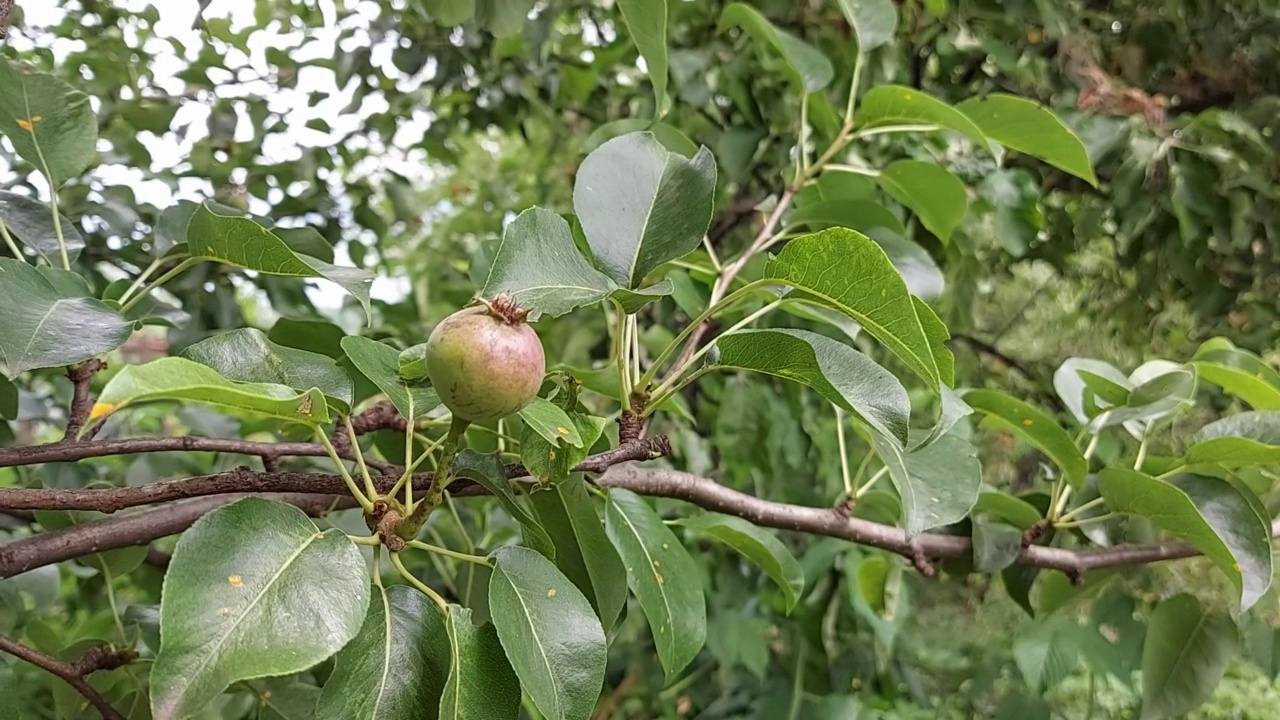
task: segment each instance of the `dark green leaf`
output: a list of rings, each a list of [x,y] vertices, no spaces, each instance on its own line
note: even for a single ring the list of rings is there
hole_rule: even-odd
[[[1090,382],[1097,386],[1099,380],[1108,381],[1117,387],[1128,388],[1132,386],[1126,376],[1119,370],[1108,363],[1090,358],[1073,357],[1062,363],[1054,373],[1053,381],[1056,392],[1075,418],[1083,425],[1088,423],[1092,415],[1086,411],[1086,393],[1093,389]],[[1092,377],[1086,378],[1085,373],[1089,373]]]
[[[322,354],[335,359],[341,359],[345,354],[341,347],[341,341],[345,334],[340,327],[332,323],[318,320],[304,320],[288,318],[281,318],[275,322],[268,334],[268,339],[277,344]]]
[[[1135,370],[1129,377],[1129,382],[1133,386],[1122,406],[1110,408],[1093,419],[1088,428],[1094,432],[1108,426],[1139,421],[1150,423],[1165,419],[1194,404],[1197,383],[1195,373],[1181,366],[1165,361],[1156,360],[1146,363]]]
[[[328,263],[334,263],[334,251],[332,246],[315,228],[303,226],[288,228],[275,227],[272,231],[295,253],[299,255],[313,257]]]
[[[1157,607],[1150,620],[1143,649],[1142,666],[1143,694],[1141,720],[1184,717],[1208,699],[1224,675],[1227,666],[1236,653],[1238,642],[1238,631],[1228,616],[1220,612],[1203,612],[1196,598],[1187,594],[1179,594],[1164,601]]]
[[[666,101],[667,71],[667,0],[619,0],[617,4],[633,40],[644,59],[655,94],[656,116],[660,117],[664,112]]]
[[[593,607],[605,628],[613,628],[627,599],[627,577],[622,561],[607,536],[600,518],[581,477],[574,477],[548,488],[530,493],[530,499],[541,522],[548,532],[556,546],[555,561],[558,568],[581,590]]]
[[[1070,436],[1049,416],[1034,406],[996,390],[969,390],[962,397],[973,409],[999,421],[997,426],[1015,433],[1025,439],[1043,452],[1059,466],[1067,480],[1077,489],[1081,488],[1088,473],[1088,463]]]
[[[758,10],[744,3],[734,2],[726,6],[720,15],[719,26],[721,30],[731,26],[740,27],[758,43],[769,46],[782,57],[792,77],[806,94],[821,90],[830,83],[834,75],[832,65],[822,53],[802,40],[770,23]]]
[[[7,419],[11,420],[17,418],[19,406],[19,395],[16,387],[5,375],[0,375],[0,419]]]
[[[526,548],[506,546],[493,554],[496,564],[490,584],[489,596],[493,622],[506,654],[530,699],[547,720],[588,720],[596,704],[603,682],[606,659],[606,639],[599,621],[585,597],[553,564],[541,555]]]
[[[904,447],[907,439],[910,404],[906,391],[893,375],[866,356],[847,345],[809,331],[783,329],[742,330],[718,339],[718,365],[761,372],[795,381],[811,387],[832,403],[854,414],[900,447]]]
[[[575,424],[564,410],[547,400],[540,397],[535,397],[517,412],[527,427],[549,442],[558,444],[562,441],[571,446],[581,448],[583,444],[583,439]]]
[[[594,303],[608,296],[617,287],[611,279],[591,266],[575,245],[569,225],[559,214],[535,207],[523,211],[505,230],[495,254],[481,295],[492,298],[503,291],[512,294],[521,306],[532,311],[533,316],[544,314],[558,316],[578,307]]]
[[[296,676],[279,678],[269,678],[245,683],[257,694],[258,708],[257,720],[314,720],[316,713],[316,706],[321,690],[314,685],[302,681]],[[133,707],[127,703],[121,703],[125,707]]]
[[[693,142],[678,129],[669,124],[642,118],[624,118],[603,124],[592,132],[583,143],[581,152],[590,153],[609,140],[631,133],[645,131],[652,133],[663,146],[668,150],[688,158],[695,156],[699,150],[699,146]]]
[[[967,192],[962,181],[946,169],[932,163],[913,160],[898,160],[883,169],[877,179],[889,195],[915,212],[924,226],[945,243],[949,241],[951,234],[963,222],[968,206]]]
[[[446,634],[445,620],[435,603],[419,591],[407,586],[382,587],[374,585],[367,613],[358,633],[336,656],[334,669],[323,688],[316,709],[316,720],[423,720],[436,717],[430,710],[437,706],[450,670],[450,649]]]
[[[46,204],[25,196],[0,190],[0,222],[10,234],[33,251],[49,265],[61,267],[61,252],[59,248],[57,230],[53,224],[51,208]],[[60,216],[60,225],[63,241],[69,260],[74,261],[84,246],[84,240],[75,225],[64,216]]]
[[[805,585],[803,571],[793,555],[775,535],[738,517],[709,512],[693,517],[679,519],[676,524],[702,532],[728,545],[742,554],[764,570],[786,595],[788,612],[794,608]]]
[[[410,347],[399,353],[397,361],[399,377],[409,382],[420,381],[427,377],[426,360],[426,343],[421,343]]]
[[[706,617],[705,600],[697,569],[688,553],[657,513],[639,496],[626,490],[611,489],[606,507],[606,532],[627,568],[628,584],[638,600],[650,626],[661,664],[669,685],[696,656],[706,641]]]
[[[325,424],[330,420],[324,394],[315,388],[300,393],[283,385],[264,383],[238,383],[228,380],[209,367],[184,358],[170,357],[144,364],[127,366],[111,378],[97,399],[91,413],[91,419],[97,419],[126,407],[145,402],[178,400],[199,402],[231,409],[259,414],[309,425]]]
[[[1072,626],[1055,619],[1038,623],[1029,630],[1020,632],[1014,641],[1012,649],[1015,662],[1030,688],[1035,691],[1042,691],[1055,685],[1074,671],[1078,664],[1078,655],[1075,640],[1071,633]]]
[[[839,0],[840,8],[853,29],[857,39],[859,51],[864,53],[892,41],[897,24],[897,12],[892,0]]]
[[[1097,186],[1097,181],[1084,144],[1057,116],[1034,101],[1006,94],[994,93],[982,97],[972,98],[959,104],[956,109],[968,116],[982,131],[984,135],[1009,148],[1028,154]]]
[[[425,380],[409,384],[401,377],[399,369],[399,351],[384,343],[357,336],[349,336],[342,339],[341,346],[356,369],[372,382],[386,395],[402,416],[416,418],[423,416],[438,406],[440,402],[435,390],[425,385]]]
[[[639,288],[645,276],[659,265],[687,254],[698,246],[711,221],[716,175],[715,160],[704,147],[691,160],[666,150],[651,133],[631,133],[606,142],[585,159],[575,180],[574,207],[598,267],[622,288]]]
[[[451,27],[463,24],[470,20],[475,12],[475,0],[424,0],[424,7],[433,21],[442,26]]]
[[[945,329],[926,306],[918,306],[881,247],[861,233],[843,228],[834,228],[792,240],[766,265],[765,276],[791,285],[797,293],[841,312],[857,322],[905,362],[933,387],[954,382],[954,370],[950,352],[943,344],[947,336]]]
[[[156,720],[175,720],[196,714],[233,682],[301,671],[334,654],[358,634],[370,598],[366,564],[357,547],[338,529],[321,532],[299,509],[283,503],[249,497],[214,511],[197,521],[179,540],[165,579],[161,608],[161,648],[150,673],[152,711]]]
[[[0,720],[20,720],[18,711],[21,706],[16,677],[12,667],[5,660],[0,660]]]
[[[1219,337],[1208,340],[1199,347],[1191,363],[1195,368],[1199,377],[1242,399],[1256,410],[1280,410],[1280,374],[1255,354],[1236,347],[1228,339]]]
[[[369,315],[369,292],[373,279],[372,273],[356,268],[336,266],[319,259],[295,253],[280,237],[251,218],[236,214],[233,209],[206,202],[193,211],[187,227],[187,240],[191,256],[268,274],[306,278],[322,278],[336,283],[357,299]]]
[[[1138,472],[1119,468],[1106,468],[1099,476],[1099,490],[1111,509],[1149,519],[1160,527],[1194,546],[1213,561],[1238,590],[1242,611],[1249,609],[1269,589],[1272,579],[1272,561],[1269,523],[1243,490],[1226,480],[1200,475],[1179,475],[1166,482]]]
[[[5,90],[0,96],[0,132],[7,135],[18,155],[39,169],[55,190],[85,170],[95,157],[98,127],[89,96],[54,76],[37,71],[27,63],[0,59],[0,84]]]
[[[1203,427],[1196,433],[1195,442],[1187,451],[1184,460],[1185,464],[1214,463],[1229,467],[1237,467],[1249,465],[1280,463],[1280,412],[1255,412],[1241,413],[1215,421]]]
[[[985,512],[1010,524],[1022,530],[1026,530],[1040,520],[1042,516],[1041,511],[1031,504],[1020,498],[998,490],[982,490],[973,509],[973,513]]]
[[[189,347],[182,352],[182,357],[212,368],[227,379],[247,383],[272,383],[289,387],[301,392],[317,387],[334,405],[337,412],[346,413],[350,411],[353,395],[352,379],[330,357],[272,343],[263,332],[254,328],[244,328],[216,335]]]
[[[647,305],[673,293],[673,286],[669,280],[664,279],[658,283],[637,290],[621,289],[615,290],[610,296],[613,300],[617,301],[625,313],[634,314]]]
[[[132,334],[133,324],[100,301],[89,297],[68,296],[46,275],[20,259],[0,258],[0,307],[6,309],[0,315],[0,370],[11,379],[28,370],[74,364],[110,351],[121,345]]]
[[[591,447],[599,440],[608,421],[604,418],[592,416],[577,411],[568,413],[568,418],[581,439],[580,447],[575,447],[563,439],[549,440],[527,424],[522,432],[520,446],[521,458],[531,476],[542,482],[558,483],[567,478],[571,470],[579,464],[589,455]]]
[[[891,211],[882,205],[871,200],[841,198],[808,203],[791,211],[786,217],[786,224],[791,225],[804,225],[818,231],[833,226],[847,227],[868,235],[876,228],[887,229],[900,236],[905,234],[906,230],[901,220]]]
[[[505,470],[497,453],[480,453],[470,449],[463,449],[456,457],[453,464],[453,471],[456,476],[472,480],[482,485],[494,495],[508,512],[523,527],[525,542],[531,547],[549,558],[554,559],[556,555],[555,545],[545,530],[537,520],[516,497],[505,474]]]
[[[973,524],[972,536],[974,569],[984,573],[995,573],[1013,564],[1022,550],[1022,529],[1002,523],[991,523],[975,520]]]
[[[449,674],[439,706],[439,720],[515,720],[519,715],[521,693],[519,681],[506,656],[493,625],[489,624],[478,626],[472,624],[472,610],[451,604],[445,622],[450,653]]]
[[[886,467],[902,499],[904,528],[909,537],[929,529],[957,522],[968,514],[976,502],[981,481],[981,468],[975,447],[953,434],[944,436],[932,444],[905,453],[878,433],[872,433],[871,438],[877,453]]]
[[[496,37],[502,38],[518,34],[525,25],[528,13],[534,4],[534,0],[473,0],[475,4],[475,19],[481,26],[486,28]]]
[[[984,149],[989,149],[987,137],[975,122],[958,110],[935,98],[909,87],[894,85],[877,85],[866,92],[860,100],[855,119],[859,130],[902,125],[931,125],[955,131],[964,134]]]

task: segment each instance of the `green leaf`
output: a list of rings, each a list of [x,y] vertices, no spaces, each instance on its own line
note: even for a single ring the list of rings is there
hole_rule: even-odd
[[[272,383],[292,388],[300,392],[316,387],[327,397],[338,412],[350,413],[353,396],[353,384],[350,376],[329,357],[272,343],[263,332],[254,328],[244,328],[219,334],[188,347],[180,356],[211,368],[229,380],[250,383]]]
[[[720,31],[732,26],[740,27],[759,44],[769,46],[780,55],[786,64],[792,78],[806,94],[816,92],[826,87],[835,75],[832,65],[820,51],[791,34],[774,26],[759,11],[744,3],[735,2],[727,5],[721,13],[718,24]]]
[[[594,130],[582,144],[581,152],[585,154],[592,152],[606,142],[614,138],[631,133],[644,131],[651,132],[667,150],[691,159],[699,150],[699,146],[693,142],[678,129],[672,125],[643,118],[624,118],[603,124]]]
[[[799,296],[808,298],[839,311],[853,319],[906,363],[935,389],[941,384],[953,383],[954,369],[950,351],[945,347],[946,329],[927,307],[917,303],[908,292],[904,282],[879,245],[862,234],[843,228],[834,228],[791,240],[765,267],[765,277],[791,285]],[[927,315],[922,318],[921,307]]]
[[[341,341],[345,334],[340,327],[330,322],[305,319],[281,318],[274,323],[267,337],[276,344],[318,353],[339,360],[345,356],[341,346]]]
[[[905,446],[908,434],[910,402],[905,389],[893,375],[866,356],[849,346],[822,335],[802,330],[779,329],[741,330],[717,339],[719,356],[716,362],[720,366],[757,371],[798,382],[812,388],[829,401],[856,416],[901,447]]]
[[[464,24],[472,18],[475,12],[475,0],[424,0],[424,6],[431,19],[440,26],[452,27]]]
[[[19,394],[15,385],[4,375],[0,375],[0,419],[5,419],[12,420],[17,418],[19,407]]]
[[[560,215],[542,208],[534,207],[524,211],[506,228],[493,258],[488,277],[481,294],[489,299],[503,292],[512,294],[520,306],[529,309],[534,317],[544,313],[556,317],[579,307],[597,302],[608,296],[617,287],[611,279],[590,265],[577,248],[569,225]]]
[[[164,582],[161,605],[161,648],[150,673],[152,711],[156,720],[177,720],[197,714],[233,682],[302,671],[334,654],[358,634],[370,599],[366,564],[357,547],[337,528],[322,532],[299,509],[285,503],[250,497],[215,510],[198,520],[179,540]]]
[[[628,583],[647,618],[668,684],[696,657],[706,641],[706,605],[698,569],[686,550],[656,512],[639,496],[628,490],[609,489],[605,525],[610,540],[619,553],[627,570]]]
[[[1220,387],[1225,391],[1240,398],[1257,410],[1280,410],[1280,374],[1268,365],[1257,355],[1236,347],[1226,338],[1217,337],[1204,342],[1194,355],[1192,363],[1199,377]]]
[[[57,231],[53,225],[51,207],[30,197],[0,190],[0,221],[11,236],[15,237],[51,266],[61,266],[61,254],[57,238]],[[71,261],[77,258],[85,243],[76,226],[64,216],[60,216],[63,244]]]
[[[473,0],[475,4],[475,19],[479,25],[486,28],[496,37],[502,38],[512,36],[520,33],[526,22],[528,14],[534,4],[534,0]]]
[[[456,476],[472,480],[480,484],[496,497],[506,510],[523,527],[525,542],[531,547],[549,558],[554,559],[556,554],[555,546],[550,537],[538,521],[516,497],[506,476],[505,470],[497,453],[480,453],[470,449],[464,449],[458,453],[453,463],[453,471]]]
[[[983,573],[996,573],[1013,564],[1022,550],[1022,529],[1003,523],[991,523],[975,520],[972,529],[973,562],[976,570]]]
[[[922,447],[931,444],[948,433],[963,419],[973,413],[973,409],[965,402],[960,394],[945,384],[939,387],[940,407],[939,419],[918,447]]]
[[[1087,411],[1088,392],[1098,393],[1095,388],[1101,388],[1104,382],[1116,387],[1131,388],[1131,384],[1126,376],[1119,370],[1108,363],[1090,358],[1074,357],[1063,362],[1054,373],[1053,382],[1055,390],[1067,408],[1081,425],[1086,425],[1094,415]]]
[[[566,479],[571,471],[589,455],[591,447],[599,440],[608,421],[604,418],[592,416],[575,411],[567,414],[571,424],[581,438],[581,446],[575,447],[561,438],[554,441],[547,439],[527,423],[521,435],[520,449],[522,461],[532,477],[542,482],[558,483]]]
[[[333,671],[325,683],[316,706],[316,720],[419,720],[426,717],[423,710],[437,706],[450,670],[450,649],[446,634],[445,620],[436,604],[424,594],[408,586],[381,587],[374,584],[367,613],[357,635],[337,654]]]
[[[297,254],[316,258],[331,264],[335,260],[333,248],[320,232],[312,227],[302,226],[287,228],[276,227],[271,230],[292,250]]]
[[[388,398],[404,418],[415,418],[421,417],[440,405],[438,394],[423,381],[408,383],[401,377],[399,364],[400,352],[390,345],[358,336],[348,336],[341,339],[341,347],[357,370],[377,386]]]
[[[1243,412],[1211,423],[1203,427],[1196,433],[1194,443],[1187,451],[1183,461],[1187,464],[1213,463],[1229,467],[1238,467],[1250,465],[1280,463],[1280,412]]]
[[[1157,607],[1149,622],[1142,654],[1142,681],[1143,687],[1141,720],[1183,717],[1210,698],[1222,678],[1229,663],[1236,654],[1239,632],[1228,616],[1220,612],[1203,612],[1197,599],[1190,594],[1178,594],[1164,601]]]
[[[321,691],[320,687],[304,682],[296,676],[291,677],[271,678],[247,682],[248,687],[257,695],[258,713],[252,717],[256,720],[315,720],[316,706]],[[128,703],[120,703],[126,707],[133,707]],[[140,701],[145,703],[145,697]]]
[[[557,444],[562,441],[571,446],[581,448],[583,444],[583,439],[575,424],[564,410],[544,398],[534,396],[518,413],[527,427],[549,442]]]
[[[963,222],[968,206],[967,192],[962,181],[946,169],[932,163],[913,160],[898,160],[886,166],[876,178],[889,195],[916,213],[924,227],[945,243],[949,241],[951,233]]]
[[[687,254],[698,246],[711,221],[716,175],[715,159],[704,147],[691,160],[666,150],[651,133],[631,133],[606,142],[588,156],[581,165],[574,186],[574,207],[598,267],[622,288],[639,288],[645,276],[659,265]]]
[[[1035,446],[1057,464],[1072,487],[1080,490],[1088,473],[1088,463],[1068,433],[1045,413],[1032,405],[995,390],[970,390],[963,394],[963,400],[974,409],[998,421],[998,427],[1017,434]]]
[[[19,720],[18,710],[21,706],[16,677],[12,667],[5,660],[0,660],[0,720]]]
[[[264,383],[238,383],[228,380],[209,367],[184,358],[169,356],[141,365],[128,365],[111,378],[99,396],[89,417],[95,419],[139,403],[155,401],[194,401],[231,409],[255,413],[309,425],[325,424],[330,420],[324,394],[314,388],[300,393],[283,385]]]
[[[930,529],[954,523],[967,516],[977,500],[981,479],[981,468],[976,449],[966,441],[953,434],[944,436],[932,444],[904,453],[891,442],[878,433],[871,433],[874,448],[884,464],[902,499],[904,530],[910,537]]]
[[[669,280],[665,279],[658,283],[637,290],[621,289],[616,290],[610,294],[611,298],[619,303],[626,314],[634,314],[647,305],[666,296],[671,295],[673,291],[673,286]]]
[[[190,256],[272,275],[326,279],[340,286],[360,302],[368,318],[370,311],[369,291],[374,277],[372,273],[356,268],[336,266],[316,258],[295,253],[280,237],[251,218],[236,214],[234,210],[214,203],[205,202],[193,211],[186,229]]]
[[[892,211],[880,204],[869,200],[841,198],[808,203],[791,211],[786,217],[786,225],[804,225],[818,231],[833,226],[847,227],[868,235],[876,228],[886,229],[898,235],[905,235],[906,230],[902,222]]]
[[[708,512],[697,516],[677,520],[675,524],[694,529],[724,543],[748,558],[766,572],[783,592],[786,598],[788,612],[794,609],[805,586],[803,571],[795,558],[782,542],[772,533],[735,516]]]
[[[667,68],[667,0],[619,0],[617,4],[633,40],[644,59],[655,94],[655,116],[659,117],[663,114],[666,104]]]
[[[913,88],[895,85],[878,85],[868,90],[860,99],[855,119],[859,130],[902,125],[933,125],[958,132],[968,137],[983,149],[991,149],[988,140],[982,129],[963,113],[947,104]]]
[[[1111,408],[1094,418],[1088,427],[1092,433],[1104,427],[1139,421],[1150,423],[1169,418],[1184,408],[1194,405],[1197,382],[1195,373],[1184,366],[1161,360],[1155,360],[1145,363],[1134,371],[1128,378],[1131,387],[1123,405]],[[1086,377],[1086,383],[1097,387],[1097,379]]]
[[[133,324],[100,301],[92,298],[67,295],[51,277],[19,259],[0,258],[0,306],[5,309],[0,315],[0,369],[10,380],[28,370],[74,364],[110,351],[124,343],[133,332]]]
[[[397,359],[398,373],[403,380],[411,382],[427,379],[426,358],[426,343],[421,343],[410,347],[400,352]]]
[[[959,104],[956,109],[968,116],[982,131],[985,136],[1009,148],[1025,153],[1084,180],[1097,188],[1097,181],[1084,144],[1057,116],[1034,101],[1011,95],[997,93],[973,98]]]
[[[626,572],[621,559],[606,535],[603,525],[586,487],[586,482],[579,476],[530,494],[530,499],[541,522],[548,532],[556,546],[555,561],[557,566],[585,595],[606,629],[613,627],[626,603],[628,593]]]
[[[490,584],[489,597],[493,622],[502,645],[525,691],[539,711],[549,720],[589,720],[603,683],[606,660],[606,640],[601,624],[585,597],[553,564],[541,555],[526,548],[505,546],[492,554],[496,564]]]
[[[1039,521],[1042,516],[1041,511],[1033,505],[1020,498],[1002,491],[985,489],[980,492],[979,497],[973,509],[973,513],[985,512],[1010,524],[1022,530],[1026,530]]]
[[[456,605],[450,605],[445,622],[450,653],[449,673],[439,705],[439,720],[515,720],[519,716],[521,693],[519,681],[506,656],[493,624],[472,625],[472,610]]]
[[[1111,509],[1149,519],[1161,528],[1189,543],[1213,561],[1238,589],[1242,612],[1249,609],[1269,589],[1272,578],[1272,561],[1269,523],[1244,491],[1227,480],[1200,475],[1179,475],[1166,482],[1138,472],[1119,468],[1106,468],[1099,476],[1099,490]]]
[[[839,0],[840,7],[857,37],[859,52],[864,53],[892,41],[898,20],[897,12],[892,0]]]
[[[1029,687],[1034,691],[1041,692],[1055,685],[1073,672],[1079,663],[1076,641],[1070,632],[1073,626],[1051,618],[1048,622],[1037,623],[1028,631],[1019,632],[1013,643],[1012,650],[1015,662]]]
[[[8,136],[19,156],[39,169],[54,189],[61,187],[68,179],[79,176],[95,158],[98,135],[97,119],[90,103],[89,96],[54,76],[36,71],[30,64],[0,59],[0,84],[5,90],[0,96],[0,132]]]

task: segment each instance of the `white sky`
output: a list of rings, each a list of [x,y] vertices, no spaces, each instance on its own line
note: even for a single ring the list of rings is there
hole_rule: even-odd
[[[268,98],[268,109],[287,118],[288,131],[268,137],[261,147],[265,162],[278,163],[301,159],[304,148],[335,146],[343,135],[360,128],[368,117],[389,107],[379,92],[368,92],[357,112],[342,113],[351,104],[357,79],[338,89],[334,72],[318,67],[303,67],[293,88],[277,89],[258,77],[269,77],[272,70],[265,57],[268,47],[289,49],[291,57],[299,62],[337,56],[360,47],[370,47],[370,38],[364,31],[382,10],[371,0],[339,0],[340,7],[352,9],[339,21],[335,0],[312,0],[322,12],[324,26],[306,31],[283,31],[280,21],[274,21],[250,35],[247,55],[234,47],[222,47],[227,69],[211,69],[208,76],[219,87],[212,93],[202,90],[195,98],[182,100],[169,132],[159,136],[143,131],[138,138],[153,157],[152,171],[181,170],[194,145],[208,136],[207,120],[214,100],[258,95]],[[160,15],[153,32],[158,36],[177,39],[186,49],[185,58],[177,55],[169,43],[153,37],[143,48],[155,57],[150,66],[159,95],[182,96],[187,86],[177,76],[210,39],[194,25],[199,8],[197,0],[116,0],[117,5],[136,11],[153,4]],[[390,169],[421,187],[433,180],[425,151],[412,149],[432,120],[425,110],[417,110],[412,118],[405,118],[389,143],[373,136],[370,157],[345,172],[347,180],[362,176],[376,179]],[[211,196],[210,184],[198,178],[180,178],[175,189],[160,180],[148,180],[141,169],[106,162],[93,170],[89,179],[108,185],[128,184],[139,200],[164,208],[181,199],[199,199]],[[60,21],[66,12],[52,2],[23,2],[24,27],[34,34],[36,43],[48,43],[57,61],[84,47],[83,41],[55,38],[45,30]],[[431,62],[415,77],[407,77],[390,62],[395,40],[387,40],[371,47],[371,63],[389,77],[396,78],[399,91],[412,92],[436,70]],[[234,32],[255,26],[254,3],[246,0],[213,0],[204,11],[204,18],[228,18]],[[373,297],[393,302],[403,299],[409,292],[408,279],[380,276],[373,285]],[[321,306],[334,311],[342,301],[342,292],[328,283],[316,283],[309,293]],[[241,111],[235,133],[237,140],[247,141],[255,134],[249,117]],[[33,40],[14,32],[9,41],[19,52],[33,48]],[[306,122],[321,117],[332,127],[328,134],[306,126]],[[258,198],[251,210],[266,214],[270,206]],[[355,29],[354,36],[338,44],[340,29]],[[308,96],[315,91],[327,96],[308,108]],[[290,188],[272,190],[271,202],[279,201]],[[350,263],[342,248],[338,248],[338,264]],[[333,184],[335,198],[345,202],[336,179]],[[0,160],[0,179],[10,172],[7,164]],[[111,143],[101,139],[99,151],[109,152]],[[237,182],[245,180],[241,169],[232,178]],[[218,84],[237,78],[243,81],[233,85]],[[133,32],[127,33],[126,40],[137,42]]]

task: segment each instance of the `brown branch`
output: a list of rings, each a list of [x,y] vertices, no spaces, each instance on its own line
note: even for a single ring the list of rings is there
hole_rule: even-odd
[[[49,532],[41,533],[0,545],[0,579],[5,578],[43,566],[76,558],[91,553],[147,544],[157,539],[182,532],[204,514],[248,495],[237,494],[208,497],[169,504],[157,508]],[[267,494],[261,496],[294,504],[310,515],[318,516],[334,509],[344,509],[355,506],[354,499],[318,494]]]
[[[909,539],[901,529],[857,518],[847,517],[830,508],[817,508],[783,504],[754,497],[726,487],[708,479],[675,470],[647,468],[634,465],[619,465],[609,469],[598,481],[601,486],[626,489],[643,495],[666,497],[688,501],[705,509],[741,517],[757,525],[839,538],[859,544],[880,548],[903,556],[919,567],[921,560],[970,557],[973,550],[969,537],[926,533]],[[1071,549],[1032,545],[1024,548],[1018,558],[1019,564],[1062,571],[1075,578],[1092,569],[1138,565],[1200,555],[1198,550],[1186,543],[1170,541],[1089,549]],[[1280,520],[1272,524],[1272,535],[1280,535]]]
[[[316,457],[328,456],[325,448],[317,443],[287,442],[275,443],[185,436],[187,437],[140,438],[72,443],[61,442],[27,447],[0,449],[0,468],[55,462],[72,462],[95,457],[160,452],[208,452],[241,454],[265,458],[289,456]],[[395,465],[366,456],[366,463],[382,472],[390,471]],[[348,459],[355,459],[348,454],[339,453]]]
[[[125,720],[123,715],[114,709],[85,679],[88,674],[100,669],[114,669],[134,659],[132,651],[114,650],[102,648],[91,648],[76,662],[69,664],[23,644],[12,638],[0,634],[0,650],[26,661],[63,679],[85,698],[101,715],[105,720]]]
[[[94,358],[69,368],[67,374],[73,385],[73,394],[64,438],[65,442],[75,442],[79,440],[79,435],[90,415],[94,399],[90,395],[90,387],[93,377],[100,371],[107,368],[107,364],[102,360]]]
[[[9,18],[13,5],[13,0],[0,0],[0,39],[6,38],[8,29]]]

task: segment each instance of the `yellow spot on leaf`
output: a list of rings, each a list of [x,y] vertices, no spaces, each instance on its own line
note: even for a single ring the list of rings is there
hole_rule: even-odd
[[[562,426],[558,427],[557,426],[557,431],[561,434],[565,435],[569,434],[569,430],[566,428]]]
[[[1027,418],[1022,421],[1023,425],[1028,427],[1033,425],[1033,421],[1031,418]]]
[[[654,567],[656,568],[660,566],[660,562],[658,560],[654,560],[653,563]]]
[[[89,419],[94,420],[104,416],[118,409],[124,403],[95,403],[91,409]]]
[[[220,616],[225,619],[231,617],[233,610],[229,607],[221,607],[219,611]]]
[[[298,412],[302,414],[309,414],[312,410],[313,403],[311,396],[306,396],[298,407]]]
[[[554,588],[552,588],[548,590],[547,595],[549,597],[553,597],[557,594],[557,590]]]
[[[27,120],[23,119],[16,120],[19,127],[29,132],[33,132],[33,124],[42,121],[42,116],[36,115]]]
[[[239,587],[243,585],[243,581],[241,576],[237,575],[232,575],[228,577],[229,584],[233,587]]]
[[[663,576],[659,573],[655,573],[655,576],[656,580],[659,585],[663,585],[664,584],[664,580]]]
[[[263,692],[261,696],[263,701],[266,702],[270,700],[272,696],[272,692],[268,690]]]
[[[555,460],[556,456],[556,454],[554,450],[549,451],[549,459],[551,460]]]
[[[1241,566],[1237,563],[1233,563],[1233,567],[1235,571],[1240,572],[1241,570]]]
[[[669,546],[667,543],[663,543],[661,548],[665,550],[669,548]]]

